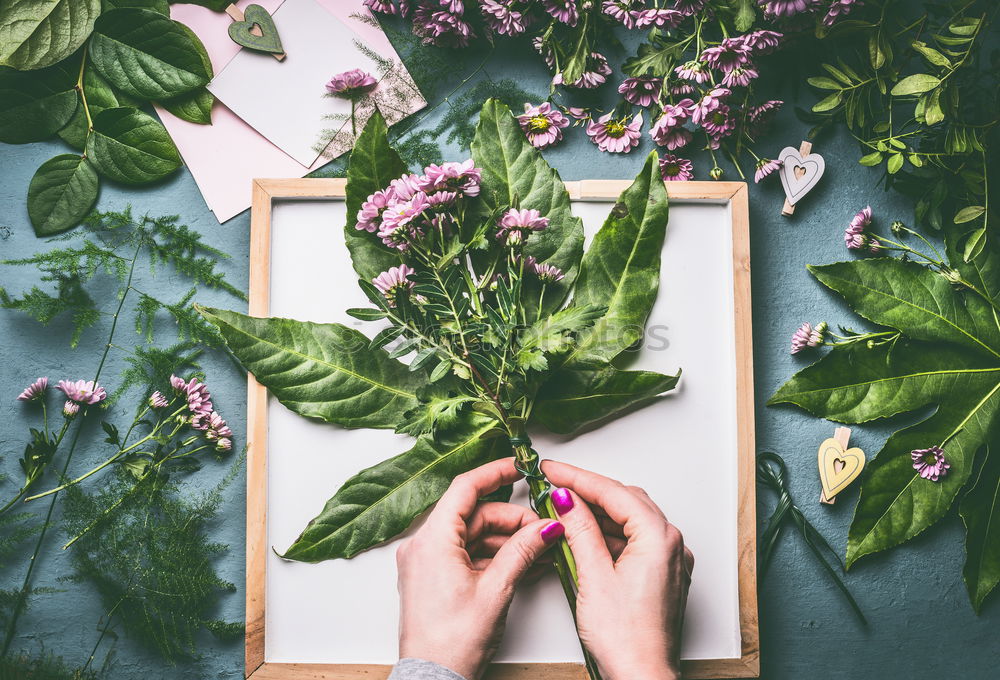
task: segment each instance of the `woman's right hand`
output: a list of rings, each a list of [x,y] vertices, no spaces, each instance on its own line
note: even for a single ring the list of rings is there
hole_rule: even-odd
[[[678,529],[668,522],[661,510],[640,487],[627,487],[616,481],[564,463],[545,461],[542,465],[545,476],[555,487],[550,497],[565,529],[565,536],[574,555],[578,571],[577,623],[581,640],[595,658],[605,680],[673,680],[680,677],[680,648],[682,624],[694,560]]]

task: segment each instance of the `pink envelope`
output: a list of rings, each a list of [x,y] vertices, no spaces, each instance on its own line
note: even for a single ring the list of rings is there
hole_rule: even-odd
[[[260,177],[276,177],[299,178],[329,161],[322,156],[310,167],[304,167],[267,140],[217,100],[213,108],[211,125],[200,125],[181,120],[158,106],[156,110],[179,150],[209,207],[222,223],[250,207],[252,179]],[[205,45],[216,73],[220,72],[241,49],[228,37],[228,27],[232,20],[224,13],[212,11],[197,5],[171,4],[171,17],[185,24],[195,32]],[[384,56],[398,58],[389,40],[378,27],[359,20],[351,15],[368,13],[361,0],[317,0],[317,2],[350,27],[370,48]],[[284,0],[240,0],[234,4],[241,8],[257,3],[272,13]],[[413,112],[423,107],[426,101],[414,102]],[[342,71],[352,67],[345,64]]]

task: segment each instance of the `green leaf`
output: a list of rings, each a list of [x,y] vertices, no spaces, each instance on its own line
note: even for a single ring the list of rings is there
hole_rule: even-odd
[[[835,108],[842,102],[843,91],[838,91],[826,97],[812,107],[812,111],[817,112],[824,112]]]
[[[941,90],[934,90],[929,95],[924,110],[924,122],[929,126],[934,125],[944,120],[945,115],[940,103]]]
[[[968,206],[960,210],[955,216],[953,220],[955,224],[960,224],[972,221],[985,213],[985,206]]]
[[[478,399],[475,397],[457,392],[439,384],[432,383],[418,390],[419,405],[406,413],[396,429],[397,433],[419,436],[425,434],[435,435],[438,431],[452,431],[463,423],[462,417],[464,408]]]
[[[102,15],[96,22],[89,49],[90,61],[112,85],[128,95],[148,100],[161,100],[184,94],[207,84],[213,74],[206,66],[197,43],[182,25],[154,11],[143,9],[126,8],[113,10]]]
[[[523,249],[526,255],[535,257],[537,261],[558,267],[565,275],[563,279],[546,287],[544,310],[551,311],[560,308],[578,275],[584,240],[582,221],[573,215],[569,196],[559,175],[527,140],[506,104],[492,98],[484,104],[471,148],[477,166],[483,170],[481,196],[489,211],[506,208],[518,200],[521,208],[538,210],[550,220],[548,228],[529,237]],[[526,288],[528,300],[537,300],[537,282],[532,281]],[[535,304],[525,304],[527,318],[534,318]]]
[[[78,103],[72,76],[61,66],[57,66],[27,74],[0,67],[0,142],[18,144],[43,140],[54,134],[68,122],[73,115]]]
[[[959,511],[966,528],[966,559],[963,575],[972,604],[978,615],[985,599],[1000,581],[1000,455],[994,450],[988,450],[977,480],[960,504]]]
[[[902,167],[905,159],[901,153],[891,153],[887,165],[888,174],[896,174]]]
[[[997,415],[1000,411],[1000,384],[993,373],[986,373],[958,382],[933,415],[922,422],[894,433],[867,468],[848,538],[847,567],[865,555],[890,548],[912,538],[931,526],[947,513],[956,496],[971,474],[976,453],[985,443],[995,440]],[[913,468],[910,451],[935,446],[943,447],[950,470],[936,482],[921,478]]]
[[[588,40],[588,30],[589,14],[585,14],[579,27],[574,29],[576,33],[574,46],[565,61],[561,72],[563,83],[574,83],[581,78],[586,69],[588,59],[592,50]]]
[[[597,370],[562,369],[554,373],[539,391],[531,415],[532,419],[555,433],[568,434],[594,423],[615,417],[622,413],[648,404],[660,395],[676,386],[679,376],[670,376],[648,371],[621,371],[609,367]]]
[[[406,365],[389,358],[383,350],[367,351],[369,339],[359,332],[339,324],[320,324],[277,318],[256,318],[230,311],[198,307],[199,312],[220,330],[222,337],[237,360],[286,407],[303,416],[320,419],[347,427],[394,428],[403,413],[417,405],[415,391],[424,381],[420,375],[409,372]]]
[[[807,267],[822,284],[841,294],[857,313],[875,323],[895,328],[911,338],[919,340],[950,342],[996,358],[1000,356],[1000,332],[993,318],[992,308],[978,296],[957,291],[944,276],[913,262],[880,258]]]
[[[985,247],[987,237],[986,226],[972,232],[967,239],[963,251],[963,261],[967,263],[971,262],[977,258],[983,251]]]
[[[19,70],[32,70],[54,65],[74,53],[84,42],[90,34],[101,11],[101,0],[5,0],[0,5],[0,65],[7,65]]]
[[[837,422],[857,424],[912,411],[946,398],[956,385],[967,385],[980,380],[1000,381],[1000,366],[963,349],[947,346],[903,341],[894,345],[881,345],[869,350],[863,341],[834,347],[827,355],[794,375],[768,400],[768,405],[794,404],[817,416]]]
[[[165,177],[180,167],[181,161],[179,154],[166,130],[158,121],[142,111],[126,107],[105,109],[93,119],[94,129],[87,142],[87,156],[101,174],[113,180],[127,184],[141,184],[153,182]]]
[[[345,311],[349,315],[360,320],[369,321],[374,321],[386,318],[387,314],[386,312],[380,309],[362,308],[351,308]]]
[[[203,125],[210,125],[212,108],[216,98],[205,88],[199,88],[188,93],[159,102],[167,111],[181,119],[190,122]]]
[[[811,85],[821,89],[834,90],[838,91],[842,89],[842,85],[830,78],[824,77],[811,77],[806,80]]]
[[[310,522],[301,534],[282,556],[286,559],[309,562],[351,557],[373,546],[393,538],[408,528],[412,521],[440,498],[455,476],[510,453],[502,438],[482,438],[496,424],[486,417],[469,415],[465,429],[448,435],[438,442],[428,436],[421,436],[410,450],[362,471],[347,481],[326,504],[321,513]]]
[[[753,0],[738,0],[736,14],[734,18],[734,26],[736,30],[741,33],[748,31],[752,26],[756,17],[756,9]]]
[[[347,172],[346,197],[347,221],[344,230],[346,243],[350,253],[354,269],[363,281],[369,281],[382,272],[401,263],[399,253],[384,246],[375,234],[355,228],[358,212],[369,195],[387,187],[391,181],[406,173],[408,169],[394,149],[389,145],[386,124],[381,114],[376,110],[369,119],[357,140],[351,154]]]
[[[586,328],[590,326],[607,311],[607,307],[592,305],[573,305],[564,309],[543,317],[520,333],[518,339],[519,351],[530,352],[537,350],[547,354],[567,351],[572,345],[575,338]]]
[[[894,96],[906,96],[918,94],[928,91],[938,86],[941,82],[940,78],[927,74],[915,74],[906,77],[894,85],[890,93]]]
[[[957,20],[948,26],[949,31],[955,35],[968,36],[974,35],[977,31],[980,23],[980,19],[975,17],[965,17]]]
[[[28,191],[27,208],[36,236],[49,236],[76,226],[90,210],[97,198],[99,186],[97,174],[85,158],[74,154],[63,154],[46,161],[36,172],[31,181]]]
[[[912,44],[913,49],[920,53],[931,65],[948,68],[951,68],[951,61],[943,54],[939,51],[930,47],[925,43],[921,41],[914,41]]]
[[[89,110],[92,117],[109,108],[128,107],[139,107],[139,101],[115,91],[107,81],[93,68],[86,68],[84,72],[83,85]],[[61,138],[76,149],[84,150],[89,132],[86,113],[81,103],[77,108],[72,118],[58,133]]]
[[[883,156],[881,152],[876,151],[862,157],[859,161],[859,164],[869,167],[879,165],[883,159]]]
[[[661,256],[668,217],[668,201],[665,187],[660,174],[657,153],[652,151],[634,182],[622,193],[601,229],[595,236],[583,259],[579,281],[575,289],[573,306],[606,306],[608,311],[581,337],[565,364],[607,363],[643,336],[645,323],[658,293]]]

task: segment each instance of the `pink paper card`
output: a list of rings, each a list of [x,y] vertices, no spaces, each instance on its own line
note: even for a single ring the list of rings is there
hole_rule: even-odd
[[[180,151],[208,205],[221,223],[250,207],[252,180],[257,177],[300,177],[350,148],[339,136],[324,155],[307,167],[298,162],[270,142],[220,102],[216,102],[212,117],[212,125],[206,126],[185,122],[157,106],[157,112]],[[171,16],[193,29],[205,45],[216,73],[220,73],[241,50],[228,36],[229,16],[195,5],[171,5]],[[387,59],[399,62],[398,57],[385,35],[376,25],[362,19],[369,15],[361,0],[319,0],[320,5],[346,23],[368,47]],[[414,85],[413,96],[405,108],[411,113],[427,104]],[[256,0],[271,13],[281,6],[282,0]],[[331,65],[330,74],[355,67],[355,64]],[[236,4],[242,8],[255,0],[239,0]],[[385,116],[393,123],[387,110]]]

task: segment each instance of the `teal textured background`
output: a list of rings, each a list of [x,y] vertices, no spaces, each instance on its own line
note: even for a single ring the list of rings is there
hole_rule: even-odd
[[[953,511],[940,525],[892,552],[863,560],[845,578],[871,623],[862,627],[799,537],[789,533],[781,541],[760,592],[762,676],[771,680],[811,678],[996,678],[1000,604],[992,597],[979,618],[972,612],[960,574],[964,559],[962,524]],[[779,216],[783,196],[777,179],[750,188],[757,448],[778,451],[788,463],[794,500],[842,554],[857,492],[849,489],[833,507],[819,506],[815,454],[817,443],[832,434],[833,425],[789,408],[766,408],[764,402],[780,384],[810,359],[788,355],[789,336],[802,321],[857,324],[857,318],[806,274],[805,265],[847,259],[841,231],[855,211],[871,203],[877,227],[885,230],[893,219],[913,220],[909,202],[878,187],[879,171],[857,166],[858,148],[848,134],[838,134],[817,140],[814,150],[826,158],[826,176],[790,219]],[[61,319],[46,327],[10,311],[0,311],[0,449],[2,469],[21,480],[16,461],[37,414],[13,398],[39,374],[59,378],[92,378],[110,318],[86,333],[78,349],[68,349],[69,326]],[[21,620],[13,649],[50,652],[75,665],[84,663],[97,639],[104,609],[90,585],[59,580],[70,573],[69,555],[60,551],[58,520],[41,555],[33,584],[63,591],[35,598]],[[245,213],[220,226],[208,211],[189,173],[183,170],[164,183],[137,191],[104,183],[98,208],[120,209],[130,204],[137,213],[177,214],[211,244],[233,255],[222,267],[232,282],[245,289],[247,278],[249,215]],[[67,148],[58,141],[0,148],[0,258],[26,257],[53,246],[34,237],[24,207],[29,180],[40,163]],[[102,645],[95,665],[113,648],[108,678],[242,678],[243,644],[222,645],[206,637],[201,661],[171,668],[123,636]],[[648,137],[629,155],[603,154],[577,129],[567,131],[567,141],[544,154],[566,179],[633,177],[651,146]],[[234,620],[243,617],[244,492],[242,475],[227,492],[227,500],[212,531],[213,539],[230,544],[230,552],[217,563],[222,576],[238,584],[239,592],[223,597],[219,615]],[[816,98],[795,86],[803,80],[793,63],[773,73],[770,88],[789,102],[756,149],[773,156],[785,145],[797,146],[809,128],[791,112],[794,103],[807,109]],[[202,362],[218,410],[232,422],[240,446],[245,438],[245,380],[224,356],[207,354]],[[544,94],[549,83],[540,61],[521,46],[490,56],[485,67],[470,79],[511,79],[530,91]],[[912,416],[854,429],[852,442],[874,455],[890,431],[911,420]],[[143,271],[136,286],[156,289],[167,299],[178,299],[190,286],[163,268],[156,276]],[[95,420],[77,450],[72,470],[86,470],[105,453]],[[17,294],[37,282],[32,269],[1,266],[0,285]],[[226,473],[227,465],[211,463],[184,486],[191,490],[211,487]],[[0,572],[1,587],[16,587],[23,576],[24,562],[7,565]],[[198,302],[241,309],[243,304],[225,294],[205,291]],[[464,77],[459,70],[443,76],[433,99],[435,104]],[[113,388],[123,363],[114,351],[103,379]],[[126,422],[132,406],[126,401],[113,407],[109,420]],[[769,516],[775,498],[765,491],[757,503],[760,518]],[[430,129],[451,106],[444,101],[420,125]],[[709,160],[701,153],[694,155],[698,179],[707,179]],[[117,342],[142,342],[125,322]],[[453,145],[442,145],[445,158],[458,159],[468,154]],[[614,88],[609,83],[598,96],[610,100]],[[726,163],[726,180],[739,179]],[[114,282],[106,281],[108,294],[115,290]]]

